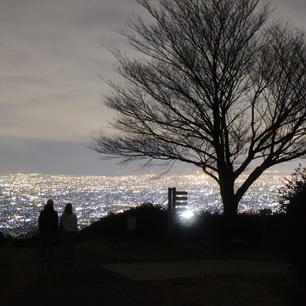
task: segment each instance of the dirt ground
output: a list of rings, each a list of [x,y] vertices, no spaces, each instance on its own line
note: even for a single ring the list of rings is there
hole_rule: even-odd
[[[281,275],[240,275],[188,277],[163,280],[145,281],[136,281],[102,268],[102,264],[108,263],[135,262],[203,260],[216,259],[224,260],[228,258],[235,259],[246,259],[272,261],[280,261],[276,254],[252,250],[222,250],[214,248],[208,245],[187,245],[163,243],[118,242],[114,243],[102,241],[93,241],[77,244],[74,260],[65,260],[61,247],[57,248],[52,259],[40,259],[38,248],[5,248],[0,251],[0,302],[1,306],[38,305],[86,305],[106,305],[191,306],[243,305],[300,306],[305,305],[302,297],[304,293],[298,289],[290,271]]]

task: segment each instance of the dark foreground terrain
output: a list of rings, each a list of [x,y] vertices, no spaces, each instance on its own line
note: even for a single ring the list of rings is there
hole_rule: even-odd
[[[39,247],[37,240],[11,241],[1,246],[0,253],[0,306],[35,305],[154,305],[184,306],[251,305],[269,305],[300,306],[305,305],[304,288],[296,277],[295,271],[288,258],[286,248],[281,246],[282,237],[278,233],[278,228],[267,222],[261,225],[249,227],[251,220],[244,220],[239,230],[234,231],[229,240],[223,229],[219,230],[213,224],[220,222],[206,218],[206,225],[177,228],[173,235],[167,235],[162,212],[153,211],[160,217],[152,221],[152,210],[148,221],[140,208],[137,217],[137,231],[132,234],[125,230],[124,215],[111,217],[103,223],[97,223],[80,233],[73,260],[64,259],[62,247],[58,244],[52,259],[43,259],[39,258]]]
[[[64,260],[61,248],[57,249],[53,259],[40,259],[38,249],[32,248],[4,249],[0,252],[1,272],[1,305],[99,305],[212,305],[303,305],[302,292],[296,285],[296,281],[290,269],[268,274],[261,273],[248,275],[238,270],[235,274],[197,275],[173,277],[169,279],[135,280],[120,273],[116,273],[104,268],[103,264],[126,263],[137,262],[146,263],[147,275],[155,262],[191,262],[195,264],[204,260],[223,263],[235,259],[238,263],[248,261],[253,265],[257,261],[274,264],[273,254],[256,253],[245,251],[231,251],[218,256],[208,251],[205,246],[179,245],[167,245],[163,243],[110,243],[101,240],[81,243],[77,246],[75,259],[71,261]]]

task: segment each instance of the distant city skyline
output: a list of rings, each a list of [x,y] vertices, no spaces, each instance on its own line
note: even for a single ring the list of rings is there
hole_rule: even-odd
[[[86,175],[120,175],[162,172],[167,168],[140,168],[139,163],[126,166],[118,165],[116,160],[101,160],[101,156],[89,149],[91,135],[103,128],[109,128],[109,123],[114,114],[102,104],[102,96],[110,90],[101,78],[116,80],[117,76],[114,67],[115,60],[105,47],[116,47],[125,52],[131,52],[125,41],[116,31],[124,26],[130,18],[143,12],[140,6],[133,0],[47,0],[43,1],[33,0],[2,0],[0,4],[1,63],[0,80],[1,93],[0,98],[0,174],[21,172],[26,173],[48,173]],[[306,5],[304,0],[272,0],[270,5],[275,8],[273,18],[281,18],[293,25],[305,29],[305,15]],[[180,163],[171,170],[175,173],[196,173],[199,169]],[[302,161],[296,161],[288,165],[282,164],[277,167],[292,170]]]
[[[143,203],[148,202],[166,207],[167,203],[167,194],[169,186],[176,186],[181,190],[188,191],[188,205],[181,208],[193,213],[204,211],[221,213],[222,207],[218,186],[209,176],[195,175],[175,176],[177,175],[158,177],[150,175],[140,175],[116,177],[94,176],[43,175],[12,174],[5,176],[0,176],[0,232],[19,235],[25,234],[34,230],[37,225],[37,216],[48,198],[53,198],[55,209],[61,213],[66,203],[71,202],[78,216],[80,229],[112,212],[124,211]],[[283,183],[282,175],[271,173],[262,176],[249,190],[239,204],[239,212],[255,214],[264,209],[271,209],[272,213],[277,213],[280,207],[278,201],[278,189]]]

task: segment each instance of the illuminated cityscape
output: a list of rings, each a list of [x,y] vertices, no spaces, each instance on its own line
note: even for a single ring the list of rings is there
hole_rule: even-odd
[[[202,175],[183,175],[161,176],[147,175],[125,176],[77,176],[34,174],[12,174],[0,176],[0,231],[6,234],[18,235],[27,233],[37,228],[37,221],[39,214],[47,200],[51,197],[55,202],[55,209],[61,214],[66,203],[71,202],[78,217],[80,229],[112,212],[120,212],[146,202],[161,205],[167,207],[167,191],[169,187],[175,187],[179,190],[184,190],[188,192],[188,208],[194,212],[205,211],[212,212],[222,212],[221,200],[217,184],[212,179]],[[284,176],[275,171],[266,173],[252,185],[241,201],[239,207],[239,212],[256,213],[263,209],[271,209],[274,214],[279,208],[277,191],[284,181]],[[246,179],[242,176],[241,180]]]

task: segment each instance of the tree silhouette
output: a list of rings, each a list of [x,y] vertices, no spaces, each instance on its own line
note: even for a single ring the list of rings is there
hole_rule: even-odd
[[[102,133],[93,138],[92,148],[107,158],[120,158],[126,162],[141,159],[148,163],[157,160],[167,162],[182,161],[199,167],[219,184],[225,216],[236,216],[239,201],[253,182],[269,167],[304,156],[306,152],[305,135],[306,108],[305,103],[305,53],[304,32],[276,22],[268,24],[271,10],[268,6],[260,6],[256,0],[160,0],[156,7],[148,0],[137,0],[153,19],[149,23],[140,17],[130,22],[122,34],[137,52],[137,57],[133,58],[123,55],[117,50],[112,51],[118,61],[117,70],[124,80],[123,84],[108,81],[114,92],[105,97],[105,104],[119,113],[112,125],[118,132],[111,135]],[[250,173],[241,185],[234,187],[236,179],[249,168]]]

